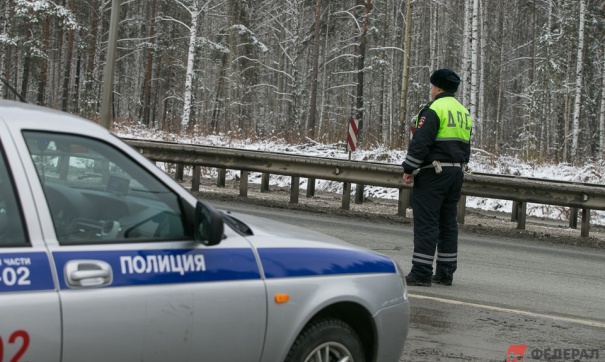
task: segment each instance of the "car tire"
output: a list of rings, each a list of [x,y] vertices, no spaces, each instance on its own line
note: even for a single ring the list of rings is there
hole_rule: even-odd
[[[348,325],[340,320],[331,318],[317,320],[310,323],[300,334],[295,341],[286,358],[285,362],[365,362],[364,352],[362,344],[356,332]]]

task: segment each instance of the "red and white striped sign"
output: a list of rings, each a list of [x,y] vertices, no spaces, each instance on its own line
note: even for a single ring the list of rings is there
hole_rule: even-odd
[[[347,151],[351,152],[356,150],[356,146],[358,135],[358,121],[352,118],[350,118],[349,123],[347,141]]]

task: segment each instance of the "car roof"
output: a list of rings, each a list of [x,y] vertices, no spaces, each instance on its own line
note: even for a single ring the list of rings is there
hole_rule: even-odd
[[[106,129],[91,121],[68,113],[53,109],[32,104],[6,100],[0,100],[0,119],[4,121],[8,124],[17,125],[21,123],[25,127],[30,128],[34,127],[42,129],[67,129],[92,132],[102,132],[109,133]]]

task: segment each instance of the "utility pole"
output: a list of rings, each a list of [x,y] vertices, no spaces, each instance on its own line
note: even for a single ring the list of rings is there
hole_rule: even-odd
[[[103,91],[100,115],[100,124],[109,130],[111,123],[111,109],[114,80],[116,51],[120,9],[120,0],[112,0],[112,4],[108,44],[107,48],[108,48],[104,72]]]

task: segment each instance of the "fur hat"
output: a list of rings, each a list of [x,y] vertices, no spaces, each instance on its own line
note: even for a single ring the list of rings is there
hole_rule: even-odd
[[[447,92],[455,93],[457,90],[461,80],[459,76],[454,72],[445,68],[434,71],[430,77],[430,83],[435,86],[442,89]]]

